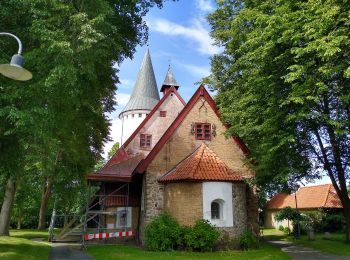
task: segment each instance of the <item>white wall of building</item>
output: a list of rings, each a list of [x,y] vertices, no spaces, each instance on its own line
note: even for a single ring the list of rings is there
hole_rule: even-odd
[[[202,187],[203,193],[202,191],[203,197],[203,219],[207,220],[212,224],[218,227],[233,227],[233,218],[232,195],[232,182],[203,182]],[[214,201],[219,201],[220,203],[221,214],[220,219],[211,219],[211,203]]]
[[[132,111],[124,112],[121,116],[122,124],[122,128],[121,145],[127,140],[136,129],[142,122],[150,111],[146,110],[136,110]]]

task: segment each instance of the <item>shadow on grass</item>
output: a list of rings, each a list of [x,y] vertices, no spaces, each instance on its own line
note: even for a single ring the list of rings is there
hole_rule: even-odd
[[[13,259],[23,259],[27,260],[36,259],[48,259],[49,254],[51,250],[51,245],[44,243],[40,243],[28,240],[23,238],[5,237],[0,237],[0,259],[4,260]]]

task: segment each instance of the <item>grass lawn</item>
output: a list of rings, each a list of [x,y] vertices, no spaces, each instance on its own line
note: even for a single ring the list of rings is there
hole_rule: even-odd
[[[11,230],[10,233],[11,237],[0,237],[0,259],[4,260],[13,259],[23,259],[27,260],[34,259],[48,259],[49,254],[51,250],[51,246],[47,243],[41,243],[29,240],[32,238],[48,238],[47,231],[25,230]]]
[[[273,259],[289,259],[291,258],[278,249],[275,248],[266,244],[262,244],[260,249],[256,250],[242,251],[231,251],[219,252],[205,253],[183,252],[179,251],[169,252],[152,252],[143,250],[143,249],[132,246],[116,245],[92,245],[88,247],[88,253],[92,256],[97,260],[102,259],[136,259],[143,260],[150,259],[157,260],[155,259],[170,260],[179,260],[184,259],[188,260],[203,259],[238,259],[242,260],[247,259],[264,259],[268,260]]]
[[[316,249],[322,251],[338,255],[349,256],[350,256],[350,244],[347,244],[343,241],[345,241],[345,234],[331,234],[331,239],[329,240],[324,240],[323,238],[323,234],[316,234],[315,239],[314,241],[309,241],[307,237],[308,236],[303,235],[300,240],[296,240],[292,237],[288,237],[287,239],[292,242]]]
[[[300,240],[296,240],[291,236],[287,236],[282,232],[278,230],[272,229],[265,229],[263,234],[271,239],[278,240],[287,240],[297,244],[316,249],[320,251],[326,252],[338,255],[350,256],[350,244],[345,244],[345,234],[339,234],[331,233],[331,240],[323,240],[323,234],[316,234],[314,241],[309,241],[306,235],[301,236]]]

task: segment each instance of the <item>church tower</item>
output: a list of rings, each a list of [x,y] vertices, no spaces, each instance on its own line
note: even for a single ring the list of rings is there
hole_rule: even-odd
[[[164,95],[168,92],[171,87],[175,87],[177,91],[179,87],[179,86],[175,78],[171,69],[171,68],[170,64],[165,78],[165,79],[163,83],[160,91],[163,92],[163,96]]]
[[[122,126],[121,145],[125,142],[146,117],[147,115],[159,101],[160,99],[155,77],[150,55],[149,49],[147,49],[134,86],[133,91],[129,100],[125,107],[119,115],[119,117],[122,121]]]

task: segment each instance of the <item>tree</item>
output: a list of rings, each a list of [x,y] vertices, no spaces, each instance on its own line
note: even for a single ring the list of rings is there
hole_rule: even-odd
[[[109,151],[108,154],[108,159],[110,159],[116,152],[118,150],[120,145],[119,146],[119,142],[116,142]]]
[[[350,200],[348,196],[346,182],[349,178],[350,142],[350,69],[349,65],[350,47],[350,20],[348,15],[350,8],[349,2],[332,0],[292,1],[218,1],[218,9],[208,17],[212,28],[212,34],[217,44],[223,48],[223,52],[213,57],[211,61],[212,76],[204,80],[210,87],[218,92],[216,99],[224,120],[231,125],[228,134],[241,136],[250,148],[252,159],[256,160],[257,177],[260,184],[279,184],[280,188],[303,178],[318,178],[325,173],[329,176],[342,203],[346,220],[346,241],[350,244]]]
[[[290,232],[289,222],[293,222],[293,226],[295,226],[296,223],[301,221],[302,219],[302,217],[299,211],[290,207],[284,207],[286,208],[282,208],[277,214],[276,212],[275,219],[278,221],[288,220],[288,232]]]
[[[45,217],[53,187],[58,183],[57,179],[65,179],[68,184],[78,177],[83,179],[85,174],[90,170],[100,156],[104,142],[108,140],[109,123],[105,113],[112,112],[114,103],[113,99],[118,81],[114,65],[119,64],[127,57],[131,58],[137,45],[145,42],[147,38],[147,26],[142,19],[151,6],[157,5],[161,8],[162,0],[119,1],[115,0],[61,1],[30,0],[26,1],[14,0],[5,0],[0,2],[0,21],[1,27],[18,35],[25,44],[26,67],[32,71],[34,76],[32,80],[26,83],[0,78],[0,140],[1,162],[0,173],[7,184],[0,214],[0,235],[8,235],[8,227],[17,184],[21,175],[28,169],[35,169],[41,180],[41,203],[38,228],[45,228]],[[8,55],[15,53],[17,46],[10,40],[0,39],[0,49],[8,51]],[[2,51],[0,61],[8,62],[10,56],[4,56]]]

